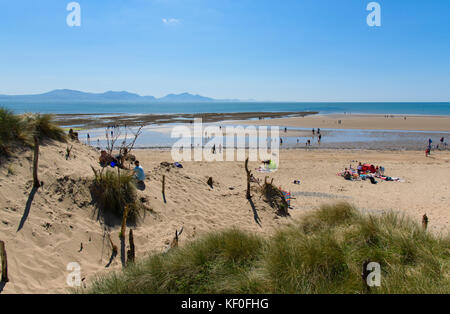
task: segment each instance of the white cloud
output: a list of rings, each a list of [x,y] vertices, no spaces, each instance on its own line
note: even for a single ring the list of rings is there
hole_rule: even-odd
[[[163,18],[162,20],[164,24],[169,25],[175,25],[180,23],[180,20],[179,19],[171,18]]]

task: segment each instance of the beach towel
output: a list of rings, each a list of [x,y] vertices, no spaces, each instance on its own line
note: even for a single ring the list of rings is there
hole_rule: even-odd
[[[287,203],[290,208],[291,205],[291,201],[292,197],[290,192],[284,191],[280,189],[282,192]]]

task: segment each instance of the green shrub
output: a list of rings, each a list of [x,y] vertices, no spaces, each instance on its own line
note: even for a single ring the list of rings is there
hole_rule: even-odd
[[[409,219],[393,213],[376,216],[361,215],[350,205],[342,203],[323,207],[298,222],[282,228],[273,236],[266,240],[235,229],[207,235],[167,254],[152,255],[124,271],[98,278],[89,289],[89,293],[241,293],[248,294],[275,293],[357,293],[450,293],[449,259],[450,240],[448,236],[435,236],[423,230]],[[381,264],[382,278],[381,287],[375,287],[369,290],[361,278],[362,266],[366,260]]]

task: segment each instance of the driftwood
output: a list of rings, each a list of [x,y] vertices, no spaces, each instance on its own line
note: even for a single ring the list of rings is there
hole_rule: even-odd
[[[0,241],[0,248],[1,266],[1,274],[2,274],[1,278],[1,282],[6,283],[10,280],[8,279],[7,262],[7,256],[6,252],[5,243],[2,241]]]
[[[422,222],[422,226],[424,230],[427,230],[428,226],[429,220],[426,214],[423,217]]]
[[[134,230],[130,229],[129,236],[129,242],[130,248],[127,252],[127,264],[130,265],[130,263],[134,263],[135,259],[135,247],[134,240],[133,231]]]

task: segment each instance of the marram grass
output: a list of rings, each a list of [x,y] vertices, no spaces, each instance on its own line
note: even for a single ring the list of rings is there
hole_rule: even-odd
[[[450,240],[448,236],[437,236],[425,231],[418,225],[407,218],[393,213],[378,216],[362,215],[346,202],[330,206],[324,206],[298,222],[282,228],[269,239],[234,229],[212,233],[166,254],[151,255],[125,270],[100,277],[84,292],[98,294],[173,294],[188,293],[273,294],[316,294],[411,293],[415,294],[428,293],[450,294],[449,260],[450,254]],[[381,267],[381,286],[368,290],[361,277],[363,263],[368,260],[379,263]]]

